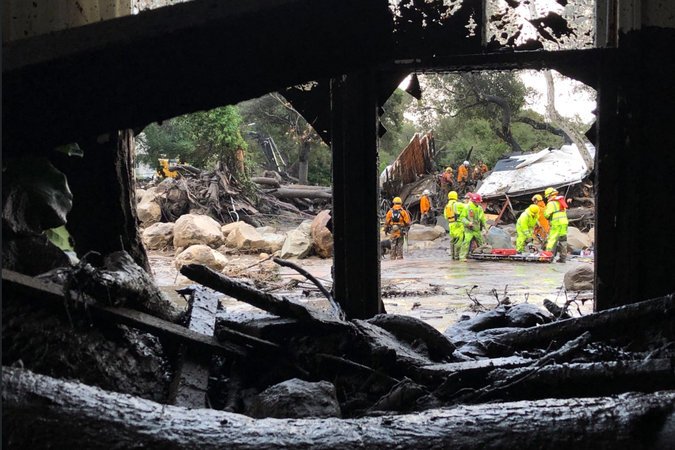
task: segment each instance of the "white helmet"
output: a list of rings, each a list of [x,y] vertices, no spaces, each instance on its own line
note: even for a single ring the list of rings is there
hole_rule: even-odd
[[[462,163],[466,166],[469,166],[469,161],[465,161]]]
[[[427,189],[426,188],[423,192],[423,195],[429,195],[431,194],[429,190]]]

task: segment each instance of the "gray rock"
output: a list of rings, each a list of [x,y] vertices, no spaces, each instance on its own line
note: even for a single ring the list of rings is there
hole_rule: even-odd
[[[488,244],[493,248],[505,248],[510,249],[514,248],[509,232],[499,227],[493,226],[488,230],[486,238]]]
[[[154,201],[143,201],[137,205],[137,214],[139,219],[144,226],[148,226],[157,223],[161,220],[161,209],[159,205]],[[147,198],[147,195],[143,198]]]
[[[431,241],[445,235],[445,230],[439,226],[429,227],[419,224],[413,224],[408,233],[408,239],[411,241]]]
[[[301,258],[307,257],[312,249],[312,244],[310,236],[299,229],[296,229],[289,232],[281,250],[281,258],[288,258],[292,257]]]
[[[578,251],[592,246],[592,240],[584,233],[577,228],[573,227],[568,227],[567,241],[568,247],[573,251]]]
[[[594,290],[594,271],[592,266],[586,264],[582,264],[572,269],[565,273],[564,278],[564,285],[566,290],[571,291],[575,291]]]
[[[335,386],[327,381],[308,382],[295,378],[270,387],[256,396],[246,413],[252,417],[260,418],[271,417],[276,418],[341,417],[340,407],[337,400]]]

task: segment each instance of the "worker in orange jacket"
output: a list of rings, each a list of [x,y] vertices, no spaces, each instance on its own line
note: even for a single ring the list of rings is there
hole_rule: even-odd
[[[539,207],[539,215],[537,223],[534,230],[534,235],[541,245],[543,246],[547,240],[550,228],[549,222],[544,215],[546,207],[546,204],[543,199],[542,195],[536,193],[531,199],[533,204]]]
[[[461,184],[461,183],[465,183],[468,181],[469,173],[468,169],[469,167],[469,162],[464,160],[463,164],[458,167],[457,172],[457,182]]]
[[[449,166],[445,168],[443,173],[439,176],[439,180],[441,189],[441,194],[444,199],[453,187],[454,179],[453,169]]]
[[[391,258],[392,260],[399,259],[403,259],[403,253],[402,251],[404,239],[406,235],[411,222],[409,214],[402,206],[402,201],[400,197],[395,197],[393,200],[393,207],[387,211],[385,218],[385,226],[384,228],[385,234],[390,235],[392,245]]]
[[[421,216],[420,217],[420,223],[424,225],[431,223],[432,215],[432,205],[430,197],[431,195],[430,191],[425,188],[419,202]]]

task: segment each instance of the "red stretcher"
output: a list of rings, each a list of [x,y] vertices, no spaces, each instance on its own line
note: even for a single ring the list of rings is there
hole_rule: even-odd
[[[554,256],[552,252],[544,251],[519,253],[514,249],[494,249],[489,253],[471,253],[467,256],[471,259],[479,260],[502,261],[538,262],[545,263],[551,263]]]

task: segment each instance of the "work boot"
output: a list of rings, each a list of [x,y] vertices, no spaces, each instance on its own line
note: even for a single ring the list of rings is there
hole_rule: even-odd
[[[567,241],[566,237],[562,237],[564,238],[561,238],[558,245],[559,245],[559,262],[563,263],[566,261],[568,249],[567,251]]]

